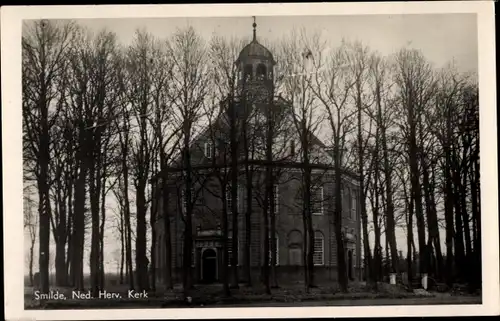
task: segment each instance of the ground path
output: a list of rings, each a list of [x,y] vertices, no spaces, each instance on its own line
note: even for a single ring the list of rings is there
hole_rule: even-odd
[[[345,300],[313,301],[305,302],[301,304],[296,302],[293,303],[289,302],[264,302],[226,305],[211,305],[207,307],[223,307],[221,306],[239,307],[291,307],[299,305],[304,306],[369,306],[394,305],[426,305],[449,304],[481,304],[481,297],[450,296],[451,297],[441,297],[415,298],[393,299],[388,298],[380,299],[367,299]]]

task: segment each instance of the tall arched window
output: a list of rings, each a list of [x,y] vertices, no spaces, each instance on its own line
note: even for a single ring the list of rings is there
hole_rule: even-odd
[[[232,264],[233,252],[233,243],[232,232],[230,232],[230,234],[228,237],[227,249],[228,253],[228,266],[231,266]],[[241,253],[240,248],[240,244],[239,239],[238,237],[237,244],[238,255],[237,259],[237,263],[238,267],[240,263],[240,255]]]
[[[345,206],[345,210],[343,210],[344,213],[346,217],[350,218],[351,216],[351,208],[352,204],[351,201],[350,190],[349,186],[345,185],[344,184],[343,197],[344,197],[343,204]]]
[[[320,187],[317,187],[312,190],[311,201],[311,211],[313,215],[323,215],[323,210],[324,194],[324,190],[323,186],[318,186]]]
[[[259,64],[256,71],[257,79],[261,80],[266,78],[266,72],[267,74],[266,67],[264,64]]]
[[[302,265],[303,260],[302,255],[302,241],[303,241],[301,232],[297,230],[292,230],[288,235],[288,248],[289,264],[294,266],[298,266]]]
[[[315,231],[314,240],[314,252],[313,259],[314,265],[324,265],[324,238],[323,234],[319,231]]]
[[[357,218],[357,201],[358,203],[357,195],[355,190],[352,191],[351,208],[351,218],[352,220],[356,220]]]
[[[245,64],[243,75],[245,81],[253,79],[252,78],[253,70],[253,66],[251,64],[247,64],[246,66]]]

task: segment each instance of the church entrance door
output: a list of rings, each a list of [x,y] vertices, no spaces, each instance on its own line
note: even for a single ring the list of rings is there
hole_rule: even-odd
[[[215,282],[217,278],[216,276],[217,270],[217,255],[214,249],[206,249],[203,251],[202,258],[202,278],[203,282],[208,283]]]

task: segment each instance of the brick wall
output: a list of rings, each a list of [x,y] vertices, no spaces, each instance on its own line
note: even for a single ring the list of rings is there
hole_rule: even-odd
[[[303,235],[302,206],[301,202],[299,173],[293,174],[289,173],[282,177],[283,184],[279,184],[279,212],[276,216],[276,225],[279,248],[279,268],[285,275],[298,268],[289,266],[290,270],[285,269],[290,263],[290,238],[293,233]],[[324,200],[323,215],[313,215],[313,230],[321,232],[324,238],[324,267],[318,267],[318,272],[327,269],[329,273],[317,272],[328,276],[337,274],[330,271],[337,265],[336,244],[333,222],[334,198],[334,182],[332,173],[322,174],[322,183],[324,187]],[[199,195],[203,200],[194,207],[193,228],[194,235],[198,225],[208,229],[215,228],[220,221],[221,205],[221,200],[208,191]],[[183,223],[179,209],[179,196],[175,185],[171,185],[169,192],[169,209],[171,216],[172,267],[181,267]],[[356,242],[347,244],[347,249],[353,251],[353,266],[360,267],[360,252],[359,195],[355,214],[350,211],[348,197],[343,197],[343,226],[356,237]],[[262,259],[262,253],[264,236],[263,229],[263,215],[258,201],[254,199],[251,219],[252,225],[251,261],[253,266],[260,266]],[[243,257],[245,234],[245,217],[246,197],[243,178],[241,176],[239,215],[240,215],[239,232],[240,245],[239,250],[240,264],[243,264]],[[161,270],[165,260],[161,247],[163,243],[163,220],[156,224],[158,233],[157,240],[159,244],[158,248],[157,257],[162,259],[157,261],[157,269]],[[351,182],[347,181],[343,183],[350,188],[354,193],[358,192],[357,187]],[[254,187],[263,188],[262,183],[255,177]],[[217,191],[218,185],[212,181],[209,185]],[[162,216],[163,209],[160,201],[159,212]],[[228,225],[231,229],[232,220]]]

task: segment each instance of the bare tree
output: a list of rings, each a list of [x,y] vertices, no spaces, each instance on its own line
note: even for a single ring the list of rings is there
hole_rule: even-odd
[[[77,289],[83,289],[83,262],[85,246],[85,234],[87,226],[87,211],[86,196],[87,184],[91,167],[92,130],[95,126],[92,108],[95,104],[95,97],[91,91],[93,87],[91,83],[93,68],[95,61],[91,34],[80,27],[74,40],[71,44],[71,53],[69,57],[70,68],[69,72],[71,77],[69,104],[73,121],[72,126],[75,132],[75,166],[73,186],[74,193],[73,216],[71,220],[72,231],[70,237],[71,241],[70,264],[70,283]]]
[[[71,150],[73,147],[72,122],[65,116],[61,116],[57,121],[52,129],[50,134],[53,139],[53,147],[51,150],[51,161],[49,165],[51,177],[51,187],[54,205],[54,211],[51,219],[51,223],[53,235],[56,245],[56,256],[55,260],[56,276],[56,284],[63,287],[67,282],[66,254],[65,249],[68,238],[69,231],[68,226],[70,222],[69,216],[70,212],[67,207],[67,202],[68,196],[71,196],[71,191],[73,182],[72,177],[72,165],[74,156]],[[65,104],[66,96],[62,94],[58,104]],[[67,91],[66,84],[61,84],[60,90]]]
[[[114,109],[117,92],[114,72],[117,70],[112,60],[116,50],[116,40],[114,34],[103,31],[95,37],[90,50],[91,68],[87,69],[87,77],[91,80],[91,84],[87,89],[89,97],[89,103],[86,109],[86,118],[90,120],[93,125],[86,128],[88,135],[87,143],[89,164],[89,188],[92,229],[90,258],[91,288],[95,296],[103,285],[103,261],[102,254],[104,225],[101,220],[101,214],[104,220],[105,210],[102,205],[105,200],[106,190],[106,184],[108,176],[107,169],[107,154],[109,150],[111,136],[110,129],[110,121],[114,116]]]
[[[316,77],[311,71],[311,61],[314,53],[316,54],[324,49],[324,45],[321,41],[319,34],[314,34],[310,38],[303,29],[300,34],[293,32],[290,37],[283,42],[281,66],[282,72],[277,81],[281,82],[281,91],[283,96],[291,105],[292,110],[291,115],[293,124],[299,138],[299,144],[296,148],[302,174],[301,190],[303,194],[302,211],[304,234],[304,251],[305,281],[306,289],[315,286],[314,277],[314,241],[315,237],[312,222],[313,203],[324,202],[314,197],[316,189],[313,183],[312,170],[317,157],[316,152],[319,148],[323,147],[316,136],[321,126],[322,116],[317,104],[318,96],[313,85],[313,81]],[[316,72],[321,68],[313,62],[313,67]]]
[[[434,100],[435,107],[427,111],[426,115],[427,125],[430,131],[436,138],[443,156],[438,161],[443,173],[441,183],[444,196],[444,204],[446,228],[446,260],[444,273],[447,282],[450,286],[455,276],[463,277],[466,268],[464,263],[467,247],[471,252],[471,238],[463,240],[469,232],[468,228],[470,223],[466,214],[467,200],[466,176],[473,163],[468,161],[468,156],[472,143],[467,136],[475,130],[477,135],[477,122],[473,123],[478,106],[473,104],[474,99],[466,100],[465,107],[462,100],[468,91],[469,86],[468,79],[449,66],[439,73],[437,83],[438,88]]]
[[[132,144],[130,148],[133,166],[132,173],[135,191],[136,211],[137,218],[136,235],[136,256],[135,260],[137,277],[137,283],[140,290],[149,290],[147,247],[146,233],[147,229],[146,222],[147,202],[146,191],[149,175],[151,163],[153,146],[155,138],[147,117],[152,113],[154,98],[152,92],[152,77],[154,62],[153,40],[151,35],[142,31],[137,31],[134,44],[130,47],[127,53],[127,70],[129,74],[127,87],[128,91],[128,98],[133,116]]]
[[[432,68],[419,51],[405,49],[401,49],[397,54],[395,59],[396,69],[394,76],[398,89],[399,102],[402,108],[402,112],[405,118],[400,126],[408,127],[405,145],[408,149],[411,183],[411,195],[415,209],[415,214],[417,222],[417,231],[419,247],[419,272],[424,274],[426,241],[425,236],[425,222],[422,204],[422,195],[419,172],[419,147],[417,143],[417,128],[418,116],[427,105],[432,96],[434,89],[434,81],[432,73]]]
[[[28,265],[29,263],[29,277],[31,286],[34,286],[33,268],[34,260],[34,249],[37,236],[38,219],[37,215],[33,211],[34,202],[29,194],[24,197],[24,211],[23,219],[24,217],[23,224],[24,228],[28,230],[29,235],[30,239],[29,260]],[[30,191],[27,192],[30,193]]]
[[[435,168],[441,155],[441,151],[437,147],[437,138],[432,134],[433,130],[428,127],[427,114],[429,109],[433,109],[433,104],[418,114],[418,136],[420,148],[419,155],[420,157],[425,206],[427,228],[428,238],[426,252],[426,270],[434,277],[438,279],[442,277],[443,258],[442,255],[437,214],[437,207],[435,199],[435,191],[436,187],[435,180]],[[432,270],[431,265],[435,253],[437,259],[436,270]]]
[[[208,89],[207,82],[207,69],[203,62],[206,57],[206,46],[191,26],[186,29],[178,30],[173,36],[169,44],[167,51],[173,60],[172,77],[172,100],[182,139],[180,146],[181,153],[186,210],[184,219],[183,258],[184,273],[183,278],[184,295],[188,296],[188,292],[191,285],[191,275],[189,267],[191,266],[192,236],[193,231],[192,218],[194,204],[192,195],[193,187],[193,174],[190,145],[193,139],[193,132],[201,116],[204,99]]]
[[[229,266],[232,265],[234,256],[234,249],[230,241],[234,236],[231,230],[231,239],[229,236],[229,223],[233,214],[233,202],[237,208],[239,201],[238,196],[233,198],[231,185],[232,181],[230,164],[231,152],[229,144],[227,142],[230,135],[228,131],[229,123],[228,118],[231,117],[229,114],[232,107],[228,107],[232,100],[227,99],[220,103],[220,109],[213,107],[216,106],[215,97],[211,97],[214,99],[211,104],[206,104],[204,110],[207,122],[207,140],[202,143],[207,144],[204,153],[209,159],[209,170],[202,179],[206,182],[203,186],[203,191],[221,201],[220,214],[213,212],[219,209],[206,206],[206,215],[211,215],[217,217],[220,221],[222,232],[222,251],[223,255],[221,271],[224,295],[230,296],[230,279]],[[209,181],[215,181],[218,188],[210,188]]]
[[[114,192],[120,206],[120,211],[123,216],[123,226],[122,231],[124,244],[125,266],[126,278],[131,289],[135,288],[133,271],[132,248],[131,204],[129,195],[130,187],[129,154],[132,137],[131,136],[131,107],[128,103],[129,98],[125,88],[127,81],[128,74],[125,70],[126,62],[126,57],[124,53],[116,59],[122,67],[118,69],[121,73],[121,81],[118,85],[121,95],[119,98],[119,103],[117,109],[117,116],[113,119],[118,132],[118,146],[117,150],[118,176],[118,183]]]
[[[335,205],[334,224],[337,247],[338,275],[339,284],[342,291],[347,291],[347,280],[342,228],[342,192],[343,188],[342,179],[342,168],[345,167],[345,162],[347,158],[345,154],[345,148],[349,134],[355,129],[355,123],[354,118],[357,114],[357,110],[350,108],[350,101],[352,91],[356,83],[355,79],[349,69],[349,64],[347,50],[344,42],[340,47],[331,52],[326,60],[320,57],[314,60],[318,69],[324,69],[324,74],[317,73],[315,77],[315,93],[323,107],[327,116],[327,121],[332,133],[333,156],[333,160],[335,174]]]
[[[50,199],[49,165],[51,140],[50,133],[52,127],[57,119],[60,110],[54,106],[54,102],[60,94],[56,87],[66,69],[67,65],[66,55],[74,33],[74,25],[70,23],[59,25],[53,22],[43,20],[23,25],[26,31],[22,39],[23,83],[23,106],[24,138],[30,142],[32,154],[37,163],[35,176],[37,180],[39,199],[39,259],[40,287],[42,292],[49,292],[49,259],[50,221],[52,210]]]
[[[172,254],[170,217],[168,209],[168,172],[167,167],[178,145],[178,129],[170,124],[173,117],[168,93],[172,75],[171,71],[172,65],[172,60],[168,57],[166,44],[161,42],[156,41],[152,55],[153,61],[152,73],[153,99],[154,112],[150,120],[155,135],[154,162],[159,159],[160,176],[160,180],[153,183],[155,187],[152,193],[155,200],[151,206],[156,208],[151,213],[152,242],[151,247],[151,262],[153,286],[155,286],[156,272],[155,270],[156,262],[159,258],[155,258],[156,236],[156,224],[158,220],[163,219],[164,246],[166,262],[163,262],[165,267],[163,274],[164,283],[167,288],[173,288],[172,273],[172,264],[171,260]],[[160,207],[164,216],[160,217],[156,216]],[[160,205],[159,200],[163,200]],[[153,166],[158,167],[155,163]]]
[[[370,68],[372,82],[372,89],[374,97],[376,109],[374,118],[376,121],[378,133],[376,137],[380,139],[383,161],[382,159],[386,199],[387,204],[386,219],[386,234],[388,242],[390,246],[390,251],[393,273],[399,273],[398,264],[399,264],[397,247],[395,233],[395,217],[393,174],[392,168],[390,162],[390,158],[387,134],[388,130],[391,128],[393,115],[391,91],[392,85],[389,81],[390,66],[386,60],[377,55],[373,55]]]
[[[227,104],[227,117],[229,128],[231,179],[231,199],[236,200],[239,195],[238,185],[240,153],[242,147],[238,147],[242,139],[241,130],[245,127],[243,124],[246,120],[248,110],[240,96],[236,91],[237,71],[237,66],[234,62],[234,58],[242,47],[243,43],[240,39],[233,38],[229,40],[216,36],[211,38],[209,54],[213,63],[213,75],[215,88],[220,101],[225,100]],[[232,202],[232,207],[230,210],[232,222],[231,221],[232,240],[231,251],[232,255],[231,260],[232,271],[231,286],[237,289],[239,280],[238,263],[239,254],[238,251],[239,235],[238,231],[239,213],[239,209],[236,202]],[[250,214],[247,211],[247,220]]]
[[[372,118],[370,121],[368,130],[365,129],[367,125],[365,119],[366,109],[371,105],[367,102],[366,85],[369,78],[369,73],[371,65],[371,57],[368,47],[358,42],[348,44],[347,60],[354,79],[353,97],[357,111],[357,139],[356,143],[357,147],[357,162],[358,160],[357,172],[359,176],[360,188],[361,216],[363,232],[363,247],[366,258],[369,279],[376,287],[374,268],[372,264],[371,252],[368,237],[368,224],[366,202],[365,185],[368,185],[366,179],[370,179],[370,173],[367,178],[365,175],[365,156],[367,156],[367,145],[371,135]],[[375,251],[377,251],[377,220],[375,216],[376,211],[374,210],[374,217],[373,221],[375,225]],[[377,165],[378,159],[373,162],[367,161],[366,163]],[[372,167],[366,169],[370,171]]]

